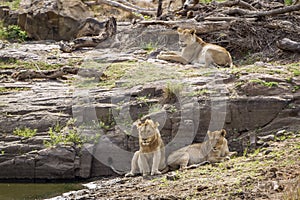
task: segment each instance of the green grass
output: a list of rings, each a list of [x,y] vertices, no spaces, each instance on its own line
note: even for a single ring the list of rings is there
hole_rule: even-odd
[[[30,90],[30,88],[22,87],[0,87],[0,93],[8,93],[13,92],[26,91]]]
[[[182,83],[172,82],[168,82],[166,86],[163,89],[163,96],[164,100],[165,100],[169,101],[177,98],[180,97],[181,94],[183,90],[184,86]]]
[[[266,87],[278,87],[278,82],[269,82],[259,79],[253,79],[248,81],[252,83],[257,83]]]
[[[157,43],[150,42],[148,43],[143,43],[141,48],[146,51],[149,52],[153,51],[153,50],[157,49],[158,45]]]
[[[98,86],[99,87],[113,88],[118,87],[124,88],[125,87],[133,87],[138,85],[142,85],[153,82],[161,80],[167,80],[165,79],[173,80],[179,78],[180,74],[177,70],[177,68],[165,66],[164,67],[158,66],[154,64],[145,62],[134,62],[123,62],[107,64],[105,63],[99,63],[95,66],[98,70],[103,72],[100,78],[100,82],[95,82],[94,79],[89,78],[82,80],[76,84],[80,87],[85,86],[94,87]],[[119,82],[119,84],[115,83]]]
[[[0,69],[25,69],[44,70],[52,70],[57,69],[65,65],[63,64],[51,64],[41,61],[26,61],[11,59],[7,59],[9,60],[0,60]]]
[[[208,89],[204,88],[196,91],[194,91],[189,94],[189,96],[201,96],[206,95],[211,93]]]
[[[290,65],[288,65],[288,71],[293,72],[291,73],[295,76],[300,76],[300,62],[298,63],[294,63]]]

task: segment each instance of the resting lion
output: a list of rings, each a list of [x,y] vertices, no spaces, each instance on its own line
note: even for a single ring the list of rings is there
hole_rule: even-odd
[[[230,53],[226,49],[222,47],[217,45],[204,42],[201,38],[196,35],[196,32],[193,28],[192,30],[186,29],[184,30],[178,27],[179,41],[179,45],[181,46],[182,50],[180,54],[173,52],[161,52],[156,58],[169,61],[179,62],[183,64],[204,64],[205,67],[209,67],[212,63],[219,66],[225,66],[232,67],[233,63],[232,64],[232,59]]]
[[[132,159],[131,166],[131,171],[125,175],[126,177],[133,176],[141,172],[143,176],[149,175],[151,167],[151,175],[158,175],[162,173],[158,170],[163,170],[166,166],[165,161],[165,151],[164,144],[158,129],[159,124],[157,122],[155,123],[151,120],[147,119],[144,123],[139,122],[137,126],[139,134],[139,144],[140,148],[139,151],[136,151]]]
[[[221,162],[226,159],[230,159],[229,156],[230,153],[228,147],[226,137],[225,139],[226,132],[223,128],[222,130],[213,132],[207,131],[208,139],[202,143],[198,143],[187,146],[173,152],[168,156],[167,163],[169,169],[179,169],[181,170],[199,166],[200,165],[207,162],[215,163],[216,162]]]

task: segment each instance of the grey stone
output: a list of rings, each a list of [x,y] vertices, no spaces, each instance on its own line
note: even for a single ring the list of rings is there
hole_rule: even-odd
[[[82,1],[78,0],[65,1],[63,0],[23,0],[20,4],[19,14],[18,21],[18,25],[24,29],[28,33],[29,37],[31,37],[37,40],[43,40],[47,39],[58,40],[69,40],[75,38],[81,21],[89,17],[92,17],[92,12],[88,8]]]
[[[258,139],[264,142],[273,141],[275,140],[275,136],[273,135],[268,135],[264,136],[258,136]]]

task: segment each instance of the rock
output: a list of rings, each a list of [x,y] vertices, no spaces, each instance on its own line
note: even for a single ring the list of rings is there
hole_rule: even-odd
[[[271,153],[272,152],[274,151],[270,149],[267,149],[264,153],[264,155],[267,155]]]
[[[74,164],[76,152],[75,151],[72,147],[55,147],[57,148],[45,149],[43,150],[38,152],[38,155],[35,160],[35,178],[38,179],[75,179],[75,166]]]
[[[275,136],[273,135],[268,135],[264,136],[258,136],[258,139],[264,142],[274,141],[275,140]]]
[[[22,0],[20,4],[19,14],[18,19],[18,25],[22,28],[28,33],[29,37],[33,38],[37,40],[44,40],[48,39],[55,40],[70,40],[76,37],[81,21],[93,16],[91,11],[88,8],[82,1],[78,0]]]
[[[276,133],[276,137],[284,136],[286,132],[286,130],[281,130]]]
[[[276,181],[272,181],[273,186],[273,190],[279,192],[283,190],[284,189],[282,185],[278,185],[280,184]]]
[[[171,172],[166,175],[166,179],[169,180],[175,181],[181,178],[180,177],[178,174],[179,173],[177,173],[173,171],[174,172]]]
[[[0,41],[0,49],[6,48],[4,47],[6,46],[5,43],[3,41]]]
[[[77,176],[83,178],[90,178],[91,176],[92,165],[93,159],[92,152],[93,154],[93,149],[94,145],[92,144],[86,144],[82,147],[79,160],[78,172]]]
[[[201,185],[197,186],[197,191],[200,192],[206,189],[208,189],[208,186],[204,185]]]
[[[15,25],[17,24],[18,17],[18,13],[17,12],[12,10],[7,6],[2,6],[1,4],[0,9],[0,19],[3,23],[4,26]]]

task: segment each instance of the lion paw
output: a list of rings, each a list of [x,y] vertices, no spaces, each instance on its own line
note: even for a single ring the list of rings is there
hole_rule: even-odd
[[[157,175],[161,175],[161,172],[159,171],[153,171],[152,173],[151,171],[151,176]]]
[[[125,173],[125,177],[133,177],[135,175],[131,172],[130,172],[126,174]]]

